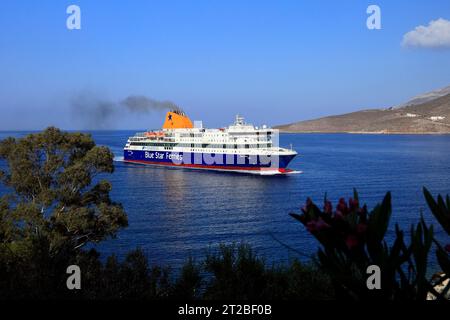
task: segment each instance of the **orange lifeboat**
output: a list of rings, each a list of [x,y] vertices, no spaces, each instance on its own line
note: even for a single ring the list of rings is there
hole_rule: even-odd
[[[152,139],[163,137],[165,136],[164,132],[160,131],[157,132],[151,131],[147,132],[145,132],[145,136]]]

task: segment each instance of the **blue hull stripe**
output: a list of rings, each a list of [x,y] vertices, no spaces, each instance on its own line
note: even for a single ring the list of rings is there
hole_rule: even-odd
[[[251,155],[253,156],[244,156],[233,154],[209,154],[180,152],[162,151],[124,150],[124,160],[150,164],[171,165],[180,165],[202,167],[210,168],[231,169],[253,170],[261,168],[270,169],[285,169],[289,163],[296,155],[285,155],[276,157],[274,156],[270,157]]]

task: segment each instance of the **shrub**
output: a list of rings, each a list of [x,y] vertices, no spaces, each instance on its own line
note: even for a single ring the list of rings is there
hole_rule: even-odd
[[[388,245],[385,236],[389,223],[392,210],[391,205],[391,196],[388,192],[382,202],[369,213],[366,205],[360,206],[356,189],[353,196],[347,203],[342,197],[333,211],[332,203],[325,199],[322,211],[308,198],[306,204],[302,209],[302,214],[291,213],[291,216],[301,222],[306,228],[319,242],[321,246],[318,253],[319,268],[328,274],[332,280],[337,297],[344,299],[364,300],[369,299],[397,300],[410,299],[424,300],[429,292],[435,293],[438,298],[443,298],[443,294],[438,294],[434,289],[434,283],[427,279],[428,256],[433,242],[436,243],[438,259],[444,271],[448,276],[448,255],[434,237],[432,226],[428,227],[422,218],[416,226],[412,226],[410,234],[411,238],[410,244],[406,245],[403,232],[397,224],[395,228],[395,238],[392,244]],[[447,227],[449,215],[448,207],[450,202],[447,197],[447,207],[439,195],[437,203],[425,189],[425,195],[432,211],[439,222]],[[381,290],[370,290],[367,285],[367,268],[372,265],[377,265],[381,270]]]

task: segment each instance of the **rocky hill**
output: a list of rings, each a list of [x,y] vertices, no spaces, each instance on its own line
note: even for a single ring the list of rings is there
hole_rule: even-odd
[[[417,100],[404,106],[394,108],[365,110],[346,114],[321,118],[313,120],[302,121],[274,127],[284,132],[312,132],[335,133],[339,132],[356,133],[415,133],[419,134],[432,133],[450,133],[450,94],[449,94],[421,103],[417,103]]]
[[[416,96],[411,99],[405,103],[401,104],[395,108],[407,107],[406,106],[416,105],[431,101],[435,99],[439,98],[448,94],[450,94],[450,86],[449,86],[442,88],[429,92]]]

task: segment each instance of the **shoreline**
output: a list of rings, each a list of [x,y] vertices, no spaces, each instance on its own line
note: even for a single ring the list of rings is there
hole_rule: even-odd
[[[450,135],[450,132],[384,132],[380,131],[376,132],[352,131],[286,131],[278,129],[280,133],[295,134],[300,134],[298,133],[305,134],[345,134],[366,135]]]
[[[450,135],[450,132],[396,132],[374,131],[370,132],[366,131],[286,131],[275,127],[271,129],[279,130],[280,133],[287,134],[344,134],[367,135]],[[143,129],[102,129],[88,130],[80,129],[82,130],[72,129],[62,129],[63,131],[72,132],[80,132],[84,133],[99,132],[123,132],[145,130]],[[0,133],[28,133],[39,132],[39,129],[32,130],[0,130]]]

